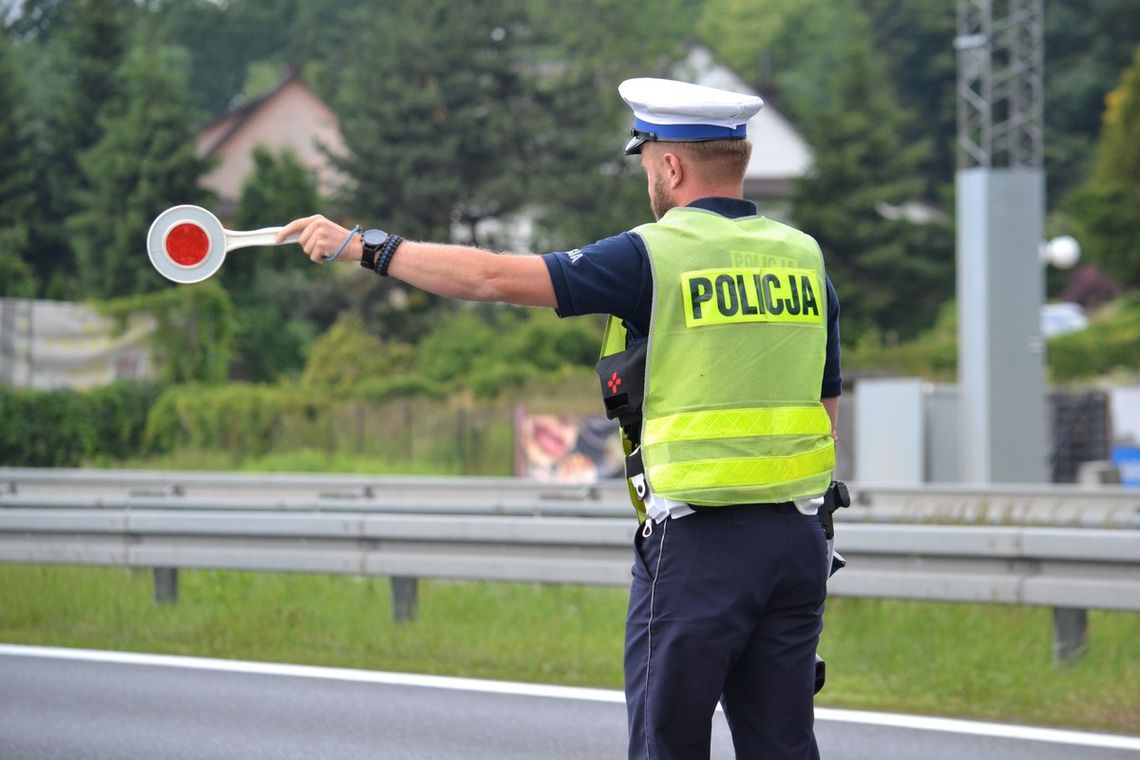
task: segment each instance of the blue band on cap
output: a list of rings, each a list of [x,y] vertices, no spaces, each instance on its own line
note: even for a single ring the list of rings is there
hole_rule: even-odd
[[[653,133],[658,140],[675,141],[702,141],[722,139],[746,139],[746,124],[742,124],[738,127],[731,128],[705,124],[690,124],[666,125],[654,124],[635,118],[634,123],[634,131]]]

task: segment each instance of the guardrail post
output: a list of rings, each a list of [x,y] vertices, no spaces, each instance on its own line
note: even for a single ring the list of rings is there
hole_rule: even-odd
[[[178,600],[178,568],[161,568],[157,567],[153,569],[154,589],[154,601],[158,604],[176,604]]]
[[[1054,664],[1067,664],[1078,658],[1084,652],[1087,642],[1088,614],[1087,609],[1073,608],[1053,608],[1053,629],[1054,633],[1053,652]]]
[[[415,617],[418,600],[418,579],[414,577],[393,576],[391,580],[392,598],[392,618],[397,623],[413,621]]]

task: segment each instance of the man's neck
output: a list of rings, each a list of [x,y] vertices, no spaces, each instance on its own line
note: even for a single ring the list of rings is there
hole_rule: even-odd
[[[674,198],[677,206],[689,206],[692,202],[702,198],[719,197],[739,199],[743,198],[742,185],[703,185],[682,191],[678,191]]]

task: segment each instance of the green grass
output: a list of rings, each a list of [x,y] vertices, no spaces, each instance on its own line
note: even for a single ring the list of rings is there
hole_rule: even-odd
[[[421,582],[419,610],[414,623],[392,623],[388,579],[214,571],[182,571],[179,604],[159,607],[151,601],[152,582],[149,571],[3,564],[0,568],[0,640],[7,642],[261,660],[615,688],[620,688],[625,591],[615,589],[517,584]],[[1051,613],[1048,609],[850,599],[830,600],[821,652],[828,661],[829,684],[817,700],[821,705],[930,714],[1137,733],[1140,728],[1140,616],[1130,613],[1091,613],[1089,651],[1073,665],[1056,668],[1051,662]]]

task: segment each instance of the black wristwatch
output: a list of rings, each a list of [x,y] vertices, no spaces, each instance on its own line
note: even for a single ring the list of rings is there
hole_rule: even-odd
[[[371,271],[375,271],[376,259],[377,255],[384,244],[389,238],[389,234],[383,230],[375,229],[369,229],[362,234],[362,254],[360,262],[361,266]]]

